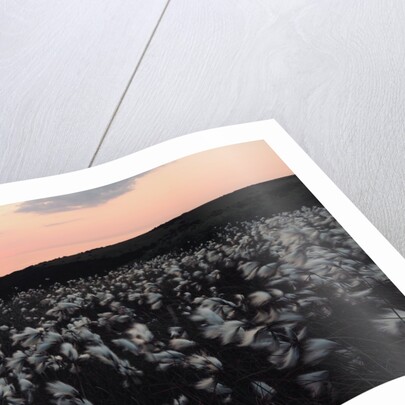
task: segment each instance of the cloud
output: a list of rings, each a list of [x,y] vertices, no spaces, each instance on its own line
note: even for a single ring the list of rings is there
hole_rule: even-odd
[[[72,223],[70,222],[75,222],[81,219],[82,218],[78,218],[74,219],[65,221],[56,222],[43,225],[45,226],[43,227],[49,227],[58,226],[63,224]]]
[[[60,212],[77,210],[101,205],[122,195],[132,190],[137,179],[133,177],[110,185],[75,193],[55,197],[29,201],[19,204],[15,212],[22,213],[33,213],[44,214]]]

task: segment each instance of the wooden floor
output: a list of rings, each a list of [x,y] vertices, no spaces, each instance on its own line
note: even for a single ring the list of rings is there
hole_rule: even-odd
[[[198,130],[274,117],[401,252],[405,254],[405,23],[405,3],[401,0],[134,0],[66,0],[57,2],[50,0],[2,1],[0,11],[0,183],[77,170],[112,160],[167,139]]]

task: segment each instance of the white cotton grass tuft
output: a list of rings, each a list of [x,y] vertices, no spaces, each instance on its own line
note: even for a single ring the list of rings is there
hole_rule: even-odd
[[[261,381],[253,381],[251,384],[252,388],[259,398],[269,400],[276,394],[276,390],[267,384]]]
[[[171,348],[178,351],[185,350],[189,349],[195,346],[196,346],[196,342],[186,339],[176,338],[170,340],[169,345]]]
[[[193,354],[187,358],[187,363],[192,367],[198,370],[204,370],[208,369],[210,371],[215,373],[220,371],[224,368],[221,362],[218,358],[204,354]]]
[[[41,341],[44,332],[43,328],[41,328],[35,329],[30,327],[26,327],[23,332],[12,335],[13,344],[16,345],[16,344],[20,344],[24,347],[28,347],[32,345],[34,345]]]
[[[68,359],[73,362],[75,362],[78,360],[79,356],[78,352],[77,351],[70,342],[66,342],[61,345],[60,352],[62,354]]]
[[[179,397],[174,399],[173,401],[173,405],[188,405],[190,403],[187,397],[183,394],[182,393]]]
[[[50,331],[45,334],[44,335],[40,343],[38,344],[37,349],[37,353],[45,352],[49,350],[53,347],[63,342],[63,338],[61,334],[60,334],[56,332]]]
[[[119,364],[119,359],[117,355],[105,345],[100,345],[98,346],[88,346],[86,350],[87,354],[91,355],[90,356],[99,360],[103,363],[107,365],[115,367],[115,366]]]
[[[47,383],[47,390],[55,399],[54,403],[57,405],[92,405],[92,403],[86,399],[80,397],[79,392],[75,388],[68,384],[64,383],[60,381],[51,382]]]
[[[16,350],[18,351],[14,352],[11,358],[7,358],[7,367],[9,370],[13,370],[17,372],[21,372],[23,368],[25,362],[28,356],[26,353],[20,350]]]
[[[257,291],[249,295],[249,297],[251,304],[255,307],[259,307],[263,306],[267,304],[271,301],[272,297],[269,293],[262,291]]]
[[[135,323],[127,332],[131,337],[132,341],[136,344],[141,345],[151,342],[154,338],[153,334],[145,324],[137,323]]]
[[[128,340],[128,339],[121,338],[119,339],[113,339],[112,342],[117,346],[121,348],[122,350],[131,352],[132,353],[136,355],[139,355],[141,351],[139,347],[134,343]]]
[[[54,381],[56,382],[51,382],[47,383],[47,389],[50,394],[56,398],[74,398],[79,395],[79,392],[73,387],[67,384],[60,381]]]
[[[232,389],[229,388],[220,383],[216,382],[214,378],[212,377],[202,379],[195,384],[195,388],[199,390],[203,390],[208,392],[210,393],[214,393],[221,396],[222,395],[228,394],[232,393]]]
[[[198,308],[195,312],[191,317],[192,320],[198,322],[202,322],[206,323],[210,325],[222,325],[224,321],[220,316],[208,308]]]

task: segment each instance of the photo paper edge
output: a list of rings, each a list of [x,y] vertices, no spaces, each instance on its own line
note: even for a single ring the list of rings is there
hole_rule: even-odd
[[[105,186],[138,175],[157,167],[199,152],[240,143],[263,140],[267,143],[311,192],[342,226],[401,292],[405,295],[405,259],[347,197],[278,123],[274,119],[216,128],[181,136],[161,143],[118,159],[96,166],[72,172],[40,178],[0,184],[0,206],[20,202],[69,194]],[[379,403],[388,399],[392,405],[403,403],[400,399],[405,380],[405,376],[382,384],[363,393],[345,403],[347,405],[361,405]]]

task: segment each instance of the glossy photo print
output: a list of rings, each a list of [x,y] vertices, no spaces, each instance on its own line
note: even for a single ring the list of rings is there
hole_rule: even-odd
[[[205,404],[272,405],[341,404],[379,385],[405,375],[405,297],[290,169],[264,141],[252,141],[199,152],[113,184],[75,193],[0,206],[0,403],[5,405],[36,404],[80,405],[162,404],[171,405]]]

